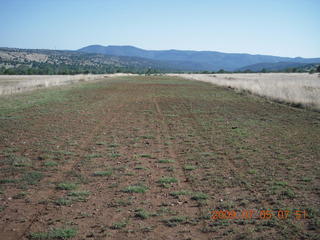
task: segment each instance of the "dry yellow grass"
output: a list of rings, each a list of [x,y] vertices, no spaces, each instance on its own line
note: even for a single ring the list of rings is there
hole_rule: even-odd
[[[258,95],[272,99],[289,103],[301,105],[315,109],[320,110],[320,78],[318,74],[298,73],[252,73],[248,74],[174,74],[174,75],[189,79],[213,83],[217,85],[231,87],[240,90],[245,90]]]
[[[90,81],[98,79],[105,77],[111,77],[116,76],[127,75],[129,74],[109,74],[93,75],[89,74],[87,75],[81,74],[76,75],[0,75],[0,95],[8,95],[28,91],[40,88],[70,84],[83,81]]]

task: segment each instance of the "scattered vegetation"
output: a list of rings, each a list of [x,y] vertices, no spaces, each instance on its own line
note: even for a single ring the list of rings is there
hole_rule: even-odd
[[[32,172],[28,172],[23,175],[22,180],[23,181],[30,185],[34,185],[41,181],[41,180],[44,176],[44,174],[40,172],[34,171]]]
[[[157,181],[159,182],[157,183],[164,184],[177,183],[178,181],[176,178],[172,177],[163,177]]]
[[[113,225],[109,228],[114,229],[121,229],[126,227],[128,223],[128,222],[127,220],[123,220],[123,221],[113,223]]]
[[[146,219],[150,217],[151,216],[153,215],[147,211],[143,209],[138,209],[136,210],[135,211],[135,217],[142,219]]]
[[[97,176],[108,176],[112,175],[112,171],[110,170],[108,171],[100,171],[94,172],[94,174],[92,175]]]
[[[132,193],[144,193],[149,189],[146,186],[142,185],[133,185],[129,186],[124,189],[123,188],[123,192]]]
[[[62,182],[64,183],[60,183],[57,185],[57,189],[62,190],[72,190],[76,189],[77,185],[75,183],[67,182]]]
[[[166,226],[170,227],[174,227],[178,225],[178,224],[182,224],[187,222],[187,217],[183,216],[175,216],[173,217],[172,217],[168,219],[163,220],[163,222],[164,222]]]
[[[171,159],[161,159],[157,162],[162,163],[174,163],[175,161]]]
[[[189,171],[195,170],[196,168],[196,166],[190,165],[185,165],[184,168],[184,170]]]
[[[73,228],[55,228],[47,232],[45,232],[31,233],[30,236],[31,239],[40,239],[38,240],[47,239],[68,239],[76,236],[77,232],[77,230]]]
[[[196,193],[194,193],[191,198],[193,200],[204,200],[208,199],[208,195],[204,193],[198,192]]]
[[[179,191],[175,191],[170,193],[171,196],[177,197],[183,195],[190,195],[193,193],[191,191],[185,190],[181,190]]]

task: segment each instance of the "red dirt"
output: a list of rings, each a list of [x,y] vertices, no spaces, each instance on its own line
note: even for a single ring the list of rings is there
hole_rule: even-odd
[[[248,239],[256,238],[287,239],[317,238],[319,191],[319,114],[268,102],[265,100],[205,84],[165,77],[125,77],[98,83],[84,83],[78,86],[65,87],[65,98],[45,104],[37,104],[9,114],[13,118],[1,120],[0,130],[1,170],[0,174],[2,194],[0,202],[2,206],[0,232],[1,239],[27,239],[37,232],[46,232],[53,228],[76,228],[77,234],[73,239]],[[281,220],[263,221],[259,219],[245,220],[212,220],[209,213],[215,209],[233,209],[239,211],[245,209],[307,209],[314,212],[314,216],[303,220]],[[66,195],[73,190],[58,190],[57,185],[63,182],[77,183],[77,190],[91,192],[87,197],[78,201],[74,198],[68,205],[56,204],[59,198],[72,199]],[[33,162],[28,166],[17,166],[10,162],[10,156],[25,156]],[[139,184],[149,188],[145,193],[128,193],[123,191],[126,187]],[[26,174],[39,171],[44,177],[32,184],[26,180]],[[157,182],[163,177],[173,177],[179,182],[163,185]],[[143,209],[150,213],[144,220],[136,216],[137,209]],[[194,192],[206,194],[207,200],[192,200]],[[111,176],[93,176],[96,171],[112,170]],[[173,197],[170,193],[183,190],[193,193]],[[46,161],[55,161],[59,165],[52,167],[44,166]],[[170,159],[175,161],[160,164],[160,159]],[[185,165],[195,166],[193,170],[186,170]],[[171,218],[176,218],[176,222],[167,222]],[[16,178],[16,182],[3,181]],[[18,198],[20,192],[26,193]],[[51,90],[58,91],[63,87]]]

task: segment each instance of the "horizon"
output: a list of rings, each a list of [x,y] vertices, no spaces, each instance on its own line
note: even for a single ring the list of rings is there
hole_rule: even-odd
[[[218,52],[287,57],[320,58],[320,33],[315,30],[320,19],[318,13],[320,9],[320,2],[315,0],[301,1],[297,0],[265,1],[258,3],[252,0],[240,1],[230,1],[223,3],[216,1],[201,0],[196,3],[177,0],[153,3],[143,0],[133,2],[127,1],[118,2],[114,0],[106,1],[97,0],[91,1],[80,0],[76,1],[48,1],[31,0],[27,2],[20,0],[14,0],[3,3],[0,24],[1,33],[0,45],[9,48],[62,50],[76,50],[90,45],[115,46],[132,46],[147,50],[213,51]]]
[[[282,57],[286,57],[288,56],[280,56],[265,54],[257,54],[241,52],[225,52],[210,50],[202,50],[182,49],[146,49],[139,47],[131,45],[107,45],[95,44],[91,44],[93,45],[84,46],[87,47],[92,46],[111,47],[131,47],[147,51],[184,51],[203,52],[214,52],[230,54],[239,54],[256,55],[267,56]],[[78,51],[82,48],[76,49],[59,49],[39,48],[24,48],[8,47],[4,47],[0,46],[0,48],[16,49],[27,50],[40,50],[59,51]],[[309,58],[309,57],[304,57],[299,56],[295,57],[288,57],[290,58],[305,58],[305,59]],[[310,57],[311,58],[320,58],[320,57]]]

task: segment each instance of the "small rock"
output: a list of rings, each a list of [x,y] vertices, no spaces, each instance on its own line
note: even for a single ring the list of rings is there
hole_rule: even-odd
[[[94,236],[94,234],[92,233],[90,233],[86,235],[86,237],[91,238],[95,237]]]

